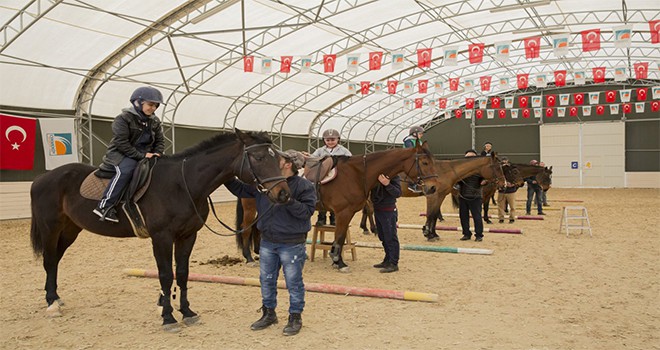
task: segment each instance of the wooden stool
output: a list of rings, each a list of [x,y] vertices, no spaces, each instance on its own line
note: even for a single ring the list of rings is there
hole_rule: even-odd
[[[325,259],[328,255],[328,251],[332,249],[332,244],[334,240],[334,235],[333,240],[327,241],[325,239],[325,233],[327,232],[335,234],[335,226],[324,225],[326,226],[314,226],[312,240],[311,244],[310,261],[314,262],[315,254],[317,249],[323,250],[323,258]],[[351,241],[350,231],[350,227],[347,229],[345,241],[342,251],[342,255],[347,249],[350,249],[352,257],[352,261],[355,261],[357,259],[356,248],[355,243]]]

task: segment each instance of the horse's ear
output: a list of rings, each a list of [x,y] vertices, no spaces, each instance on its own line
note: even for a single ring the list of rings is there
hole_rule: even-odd
[[[237,128],[235,128],[235,133],[240,141],[244,144],[247,144],[248,140],[249,140],[248,135]]]

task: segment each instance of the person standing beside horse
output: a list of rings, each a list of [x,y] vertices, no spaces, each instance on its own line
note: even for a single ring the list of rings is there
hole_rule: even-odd
[[[509,223],[515,223],[515,193],[519,187],[515,184],[507,181],[505,187],[498,190],[498,196],[497,200],[498,206],[498,215],[499,223],[504,223],[504,214],[506,210],[507,204],[509,207]],[[502,156],[501,161],[502,167],[508,167],[512,166],[509,163],[508,158]]]
[[[472,233],[470,230],[470,216],[471,214],[474,222],[475,236],[475,241],[480,242],[483,240],[483,225],[481,212],[482,204],[482,191],[481,186],[486,184],[487,180],[477,174],[473,174],[458,182],[459,190],[459,213],[463,236],[459,239],[464,241],[471,239]],[[474,157],[478,155],[475,150],[471,149],[465,152],[465,157]]]
[[[420,126],[412,126],[409,131],[409,135],[403,139],[403,148],[414,148],[418,143],[420,144],[424,142],[420,139],[424,136],[424,128]],[[414,193],[420,193],[422,192],[419,188],[418,184],[413,182],[409,182],[408,187],[409,190]]]
[[[352,153],[345,147],[339,144],[340,139],[340,135],[338,131],[334,129],[329,129],[324,131],[323,136],[324,143],[325,145],[315,150],[310,156],[321,158],[328,156],[352,156]],[[322,209],[318,211],[318,219],[314,226],[322,226],[326,225],[326,218],[327,211]],[[335,217],[334,212],[330,211],[329,223],[333,226],[335,225]]]
[[[163,101],[161,92],[153,87],[146,86],[138,88],[130,96],[131,107],[122,109],[122,113],[115,118],[112,124],[113,137],[103,159],[102,169],[106,169],[115,173],[106,189],[98,205],[93,211],[102,221],[119,222],[115,206],[119,201],[125,187],[130,181],[139,161],[146,158],[160,157],[164,150],[164,138],[160,119],[155,114],[156,110]]]
[[[400,252],[400,246],[397,234],[397,227],[398,215],[396,205],[396,198],[401,197],[401,191],[400,178],[398,175],[391,178],[381,173],[378,177],[379,184],[371,190],[370,198],[373,204],[374,214],[378,237],[382,243],[385,252],[385,256],[382,262],[374,265],[375,268],[380,268],[380,273],[389,273],[398,271],[398,264]]]
[[[536,200],[537,207],[537,211],[538,215],[545,215],[542,208],[542,194],[543,190],[536,180],[536,176],[525,178],[525,182],[527,183],[527,192],[526,211],[526,215],[531,215],[531,206],[533,199],[536,194],[537,202]],[[534,160],[530,161],[530,165],[538,166],[538,161]]]
[[[305,291],[302,273],[306,256],[306,237],[311,228],[311,217],[315,211],[316,194],[313,184],[306,179],[298,176],[298,170],[303,167],[305,161],[302,154],[294,150],[281,151],[280,168],[292,193],[288,203],[274,206],[265,193],[236,179],[224,184],[231,193],[240,198],[256,198],[258,217],[257,227],[261,233],[260,250],[260,279],[262,298],[262,317],[251,325],[251,330],[261,330],[279,322],[275,310],[277,303],[277,281],[281,265],[290,297],[289,316],[288,322],[283,331],[284,335],[297,335],[303,325],[301,316],[305,303]]]

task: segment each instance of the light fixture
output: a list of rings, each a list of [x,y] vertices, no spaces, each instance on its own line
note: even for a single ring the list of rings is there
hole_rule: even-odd
[[[196,24],[228,8],[242,0],[228,0],[220,5],[206,12],[205,12],[191,20],[191,23]]]
[[[554,31],[566,29],[564,25],[552,25],[554,26],[539,27],[516,30],[512,31],[512,34],[517,34],[532,33],[546,31]]]
[[[494,13],[507,11],[526,8],[540,6],[550,5],[552,1],[550,0],[542,0],[540,1],[529,2],[518,4],[516,4],[501,6],[491,9],[490,10],[491,13]]]

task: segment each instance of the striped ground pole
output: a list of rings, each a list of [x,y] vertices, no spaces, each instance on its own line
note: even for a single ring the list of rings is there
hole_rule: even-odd
[[[521,220],[544,220],[544,217],[539,215],[538,216],[532,215],[521,215],[519,216],[515,216],[516,219]],[[442,216],[445,217],[459,217],[459,214],[455,213],[443,213]],[[426,213],[421,213],[418,215],[422,216],[426,216]],[[492,216],[489,216],[490,219],[496,219]],[[509,216],[506,216],[505,219],[508,220]]]
[[[494,250],[486,249],[467,248],[453,247],[434,246],[424,245],[412,245],[404,244],[399,247],[404,250],[423,251],[435,252],[448,253],[461,253],[465,254],[488,255],[492,255]],[[380,243],[372,242],[357,242],[354,244],[358,247],[377,248],[383,248]]]
[[[507,229],[487,228],[483,228],[483,232],[497,233],[518,234],[522,234],[524,230],[520,229]],[[445,231],[457,231],[461,232],[463,228],[454,226],[436,226],[435,229]],[[404,229],[422,229],[423,225],[399,224],[396,227]],[[474,227],[470,227],[470,230],[474,230]]]

